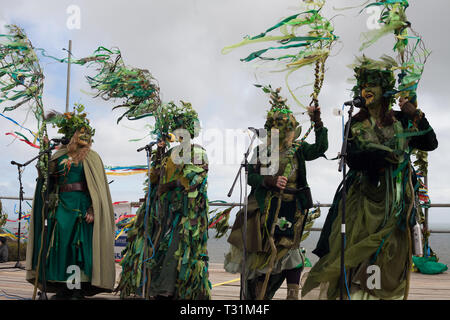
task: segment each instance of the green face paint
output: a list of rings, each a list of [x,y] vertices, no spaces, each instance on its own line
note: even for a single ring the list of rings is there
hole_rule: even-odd
[[[90,132],[89,128],[83,127],[79,130],[78,140],[80,141],[78,143],[82,145],[87,145],[91,143],[92,136]]]
[[[370,109],[372,108],[380,105],[382,100],[383,95],[383,91],[381,87],[382,86],[367,85],[363,85],[363,88],[361,92],[362,97],[365,99],[367,108]]]
[[[372,92],[370,96],[366,98],[366,104],[380,103],[383,96],[389,98],[389,105],[392,105],[395,100],[395,78],[392,70],[396,63],[392,58],[385,56],[379,61],[373,60],[364,56],[357,59],[357,63],[353,65],[354,73],[357,82],[353,89],[354,97],[363,96],[363,90]],[[378,100],[376,102],[372,99]]]

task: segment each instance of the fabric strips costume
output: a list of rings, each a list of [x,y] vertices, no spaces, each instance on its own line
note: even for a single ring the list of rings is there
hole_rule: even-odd
[[[288,299],[298,299],[300,271],[296,267],[302,264],[302,257],[299,251],[299,245],[305,225],[314,215],[308,216],[308,209],[312,207],[312,202],[306,182],[306,174],[304,162],[318,158],[328,149],[327,132],[320,119],[320,110],[318,98],[324,81],[325,64],[333,45],[338,38],[330,21],[320,14],[326,1],[322,0],[301,1],[303,11],[285,18],[275,25],[258,35],[251,37],[247,36],[239,43],[226,47],[221,52],[225,54],[238,47],[245,45],[266,42],[272,43],[269,47],[253,52],[241,61],[248,62],[257,60],[274,63],[282,68],[276,71],[285,72],[286,85],[293,98],[300,107],[307,109],[313,124],[303,139],[293,143],[289,141],[280,155],[280,171],[272,173],[272,179],[261,174],[259,165],[250,167],[248,183],[252,186],[249,202],[248,213],[250,251],[246,278],[248,282],[247,299],[270,299],[286,277],[288,284]],[[279,89],[275,93],[269,86],[262,89],[267,93],[272,93],[273,99],[272,108],[267,116],[266,128],[276,128],[281,124],[280,136],[293,135],[296,130],[297,122],[284,102],[278,98]],[[315,64],[313,88],[309,105],[315,107],[307,107],[298,99],[289,85],[288,79],[293,72]],[[241,261],[243,247],[241,234],[243,214],[240,211],[229,239],[232,248],[225,261],[225,268],[231,272],[238,272]],[[284,190],[274,188],[281,177],[283,182],[292,185],[290,194],[284,195]],[[317,143],[310,145],[303,141],[314,126]],[[270,153],[270,147],[261,152]],[[302,82],[308,75],[304,71]],[[274,35],[275,31],[279,31],[282,35]],[[300,88],[310,86],[304,83]],[[266,274],[262,283],[260,277]],[[298,131],[295,139],[300,136]],[[282,51],[281,55],[275,54]]]
[[[401,111],[391,111],[392,96],[386,93],[391,92],[395,84],[395,79],[392,71],[395,61],[386,58],[382,61],[376,61],[363,57],[354,69],[358,84],[354,89],[355,95],[362,95],[366,100],[366,107],[352,118],[348,150],[348,163],[350,170],[347,175],[345,265],[350,299],[392,299],[407,298],[412,255],[410,227],[416,223],[416,212],[415,175],[410,160],[411,150],[416,149],[427,151],[434,150],[438,145],[435,134],[422,112],[409,102],[401,103]],[[312,251],[321,258],[311,270],[302,290],[302,296],[321,284],[324,293],[328,299],[336,299],[339,294],[341,241],[342,187],[339,186],[327,217],[316,249]],[[368,281],[374,267],[380,276],[379,282]]]
[[[278,172],[268,173],[269,168],[257,159],[253,159],[249,168],[248,184],[252,187],[248,200],[247,233],[247,245],[248,257],[246,269],[247,293],[246,299],[259,299],[267,273],[269,272],[264,299],[271,299],[286,278],[289,288],[292,284],[293,293],[287,299],[297,299],[300,273],[304,258],[300,251],[300,246],[302,227],[308,211],[312,206],[311,194],[307,183],[305,161],[310,161],[322,156],[328,147],[327,132],[320,119],[320,112],[311,106],[314,111],[311,115],[315,122],[315,144],[308,144],[301,139],[294,141],[300,134],[298,124],[285,102],[279,95],[280,90],[271,91],[272,107],[269,111],[265,127],[269,132],[273,129],[278,129],[280,137],[279,156],[271,158],[272,164],[278,162]],[[241,271],[243,247],[242,231],[244,214],[242,209],[237,215],[233,228],[228,240],[231,245],[231,250],[226,256],[224,266],[228,272],[236,273]],[[254,154],[270,153],[271,144],[257,147]],[[279,189],[278,182],[280,177],[285,177],[285,188]],[[271,268],[269,268],[271,258],[275,259]],[[274,235],[270,232],[274,228]],[[274,242],[270,241],[273,236]]]
[[[80,298],[84,295],[93,295],[103,291],[110,292],[114,289],[115,277],[114,250],[114,215],[109,187],[106,177],[102,160],[96,152],[90,149],[92,135],[94,131],[90,126],[85,114],[81,114],[84,108],[80,104],[73,112],[64,114],[53,114],[46,119],[54,123],[66,137],[71,138],[71,142],[56,152],[50,160],[48,231],[46,242],[48,250],[43,256],[45,257],[46,288],[47,292],[57,292],[56,298]],[[42,288],[42,262],[39,257],[41,253],[43,217],[43,201],[41,194],[43,172],[40,172],[34,197],[27,250],[26,273],[27,280],[34,284],[39,272],[39,287]],[[81,278],[81,291],[67,289],[67,279],[74,274],[74,266],[79,267]]]
[[[386,35],[390,34],[394,36],[395,43],[393,50],[397,55],[398,67],[399,72],[398,77],[398,87],[395,91],[397,95],[406,98],[417,106],[417,101],[416,92],[424,70],[426,62],[431,53],[426,47],[422,37],[413,28],[412,23],[408,18],[406,12],[410,5],[407,0],[390,0],[388,1],[376,1],[369,4],[364,8],[375,6],[381,9],[379,21],[381,26],[380,30],[374,30],[363,33],[364,41],[360,50],[373,45],[377,40]],[[428,186],[426,186],[428,166],[427,151],[413,150],[413,155],[416,159],[413,164],[416,171],[419,184],[416,188],[418,192],[420,207],[426,210],[429,207],[430,201],[428,194]],[[424,239],[423,244],[424,260],[429,259],[428,263],[442,269],[444,266],[437,266],[437,256],[429,246],[429,239],[430,233],[428,229],[428,222],[425,218],[426,214],[419,213],[423,217],[418,222],[418,226],[423,225],[422,234]]]
[[[195,135],[194,125],[197,120],[197,115],[190,105],[183,103],[183,108],[173,109],[175,121],[171,129],[185,129],[189,133],[179,145],[165,152],[163,141],[159,145],[157,151],[153,153],[150,180],[150,190],[145,191],[147,200],[138,210],[134,224],[128,232],[128,242],[123,254],[121,279],[117,289],[123,298],[145,292],[145,298],[153,298],[168,297],[174,299],[191,299],[195,300],[210,299],[211,284],[208,279],[208,258],[207,251],[208,211],[207,182],[208,164],[205,149],[189,142]]]
[[[207,232],[208,222],[207,176],[208,171],[206,154],[203,148],[191,144],[190,140],[198,134],[198,115],[189,103],[181,102],[181,106],[177,106],[174,102],[162,103],[159,94],[160,90],[155,78],[146,70],[125,66],[119,49],[109,49],[100,47],[89,57],[80,60],[80,64],[91,62],[97,66],[97,75],[87,78],[91,88],[97,91],[97,95],[105,100],[118,99],[122,102],[113,108],[125,108],[125,112],[118,118],[117,123],[125,117],[129,120],[154,119],[154,125],[151,134],[159,141],[158,150],[152,155],[150,180],[147,184],[145,201],[136,213],[136,217],[127,234],[127,245],[123,252],[122,269],[119,284],[115,290],[123,299],[129,296],[142,295],[146,298],[157,296],[164,296],[176,299],[210,299],[210,284],[208,280]],[[171,141],[172,132],[178,129],[180,145],[165,152],[165,144]],[[181,148],[186,157],[177,158]]]

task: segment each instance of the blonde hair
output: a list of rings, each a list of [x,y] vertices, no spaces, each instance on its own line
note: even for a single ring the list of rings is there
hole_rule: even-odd
[[[77,130],[66,147],[68,151],[68,154],[71,154],[72,160],[74,164],[78,165],[79,162],[83,161],[89,152],[92,144],[92,141],[87,145],[80,148],[79,143],[78,145],[79,136],[80,132]]]

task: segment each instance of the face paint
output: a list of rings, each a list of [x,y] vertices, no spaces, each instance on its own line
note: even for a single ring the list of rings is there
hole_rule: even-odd
[[[78,144],[82,146],[84,146],[89,145],[91,141],[91,137],[92,137],[89,131],[84,127],[82,127],[79,131],[78,140]]]
[[[366,105],[369,109],[377,106],[380,105],[382,100],[383,94],[381,86],[364,85],[361,92],[362,97],[366,100]]]
[[[279,145],[283,147],[292,144],[295,137],[296,128],[298,124],[293,115],[288,113],[283,113],[279,112],[274,114],[272,118],[272,127],[270,128],[278,129],[279,133]]]

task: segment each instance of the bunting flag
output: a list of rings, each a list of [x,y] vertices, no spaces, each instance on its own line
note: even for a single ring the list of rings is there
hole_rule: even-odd
[[[21,239],[28,239],[28,225],[30,221],[31,215],[31,209],[27,210],[28,211],[23,211],[21,218],[13,219],[9,219],[7,214],[2,211],[0,206],[0,236],[7,237],[13,240],[17,240],[18,236],[18,231],[15,232],[6,227],[6,223],[13,224],[19,222],[19,220],[25,222],[25,224],[21,226],[21,236],[20,234]],[[17,204],[14,204],[13,212],[18,216],[19,212],[17,209]],[[31,204],[26,200],[26,204],[31,208]],[[17,230],[19,228],[12,228]]]

